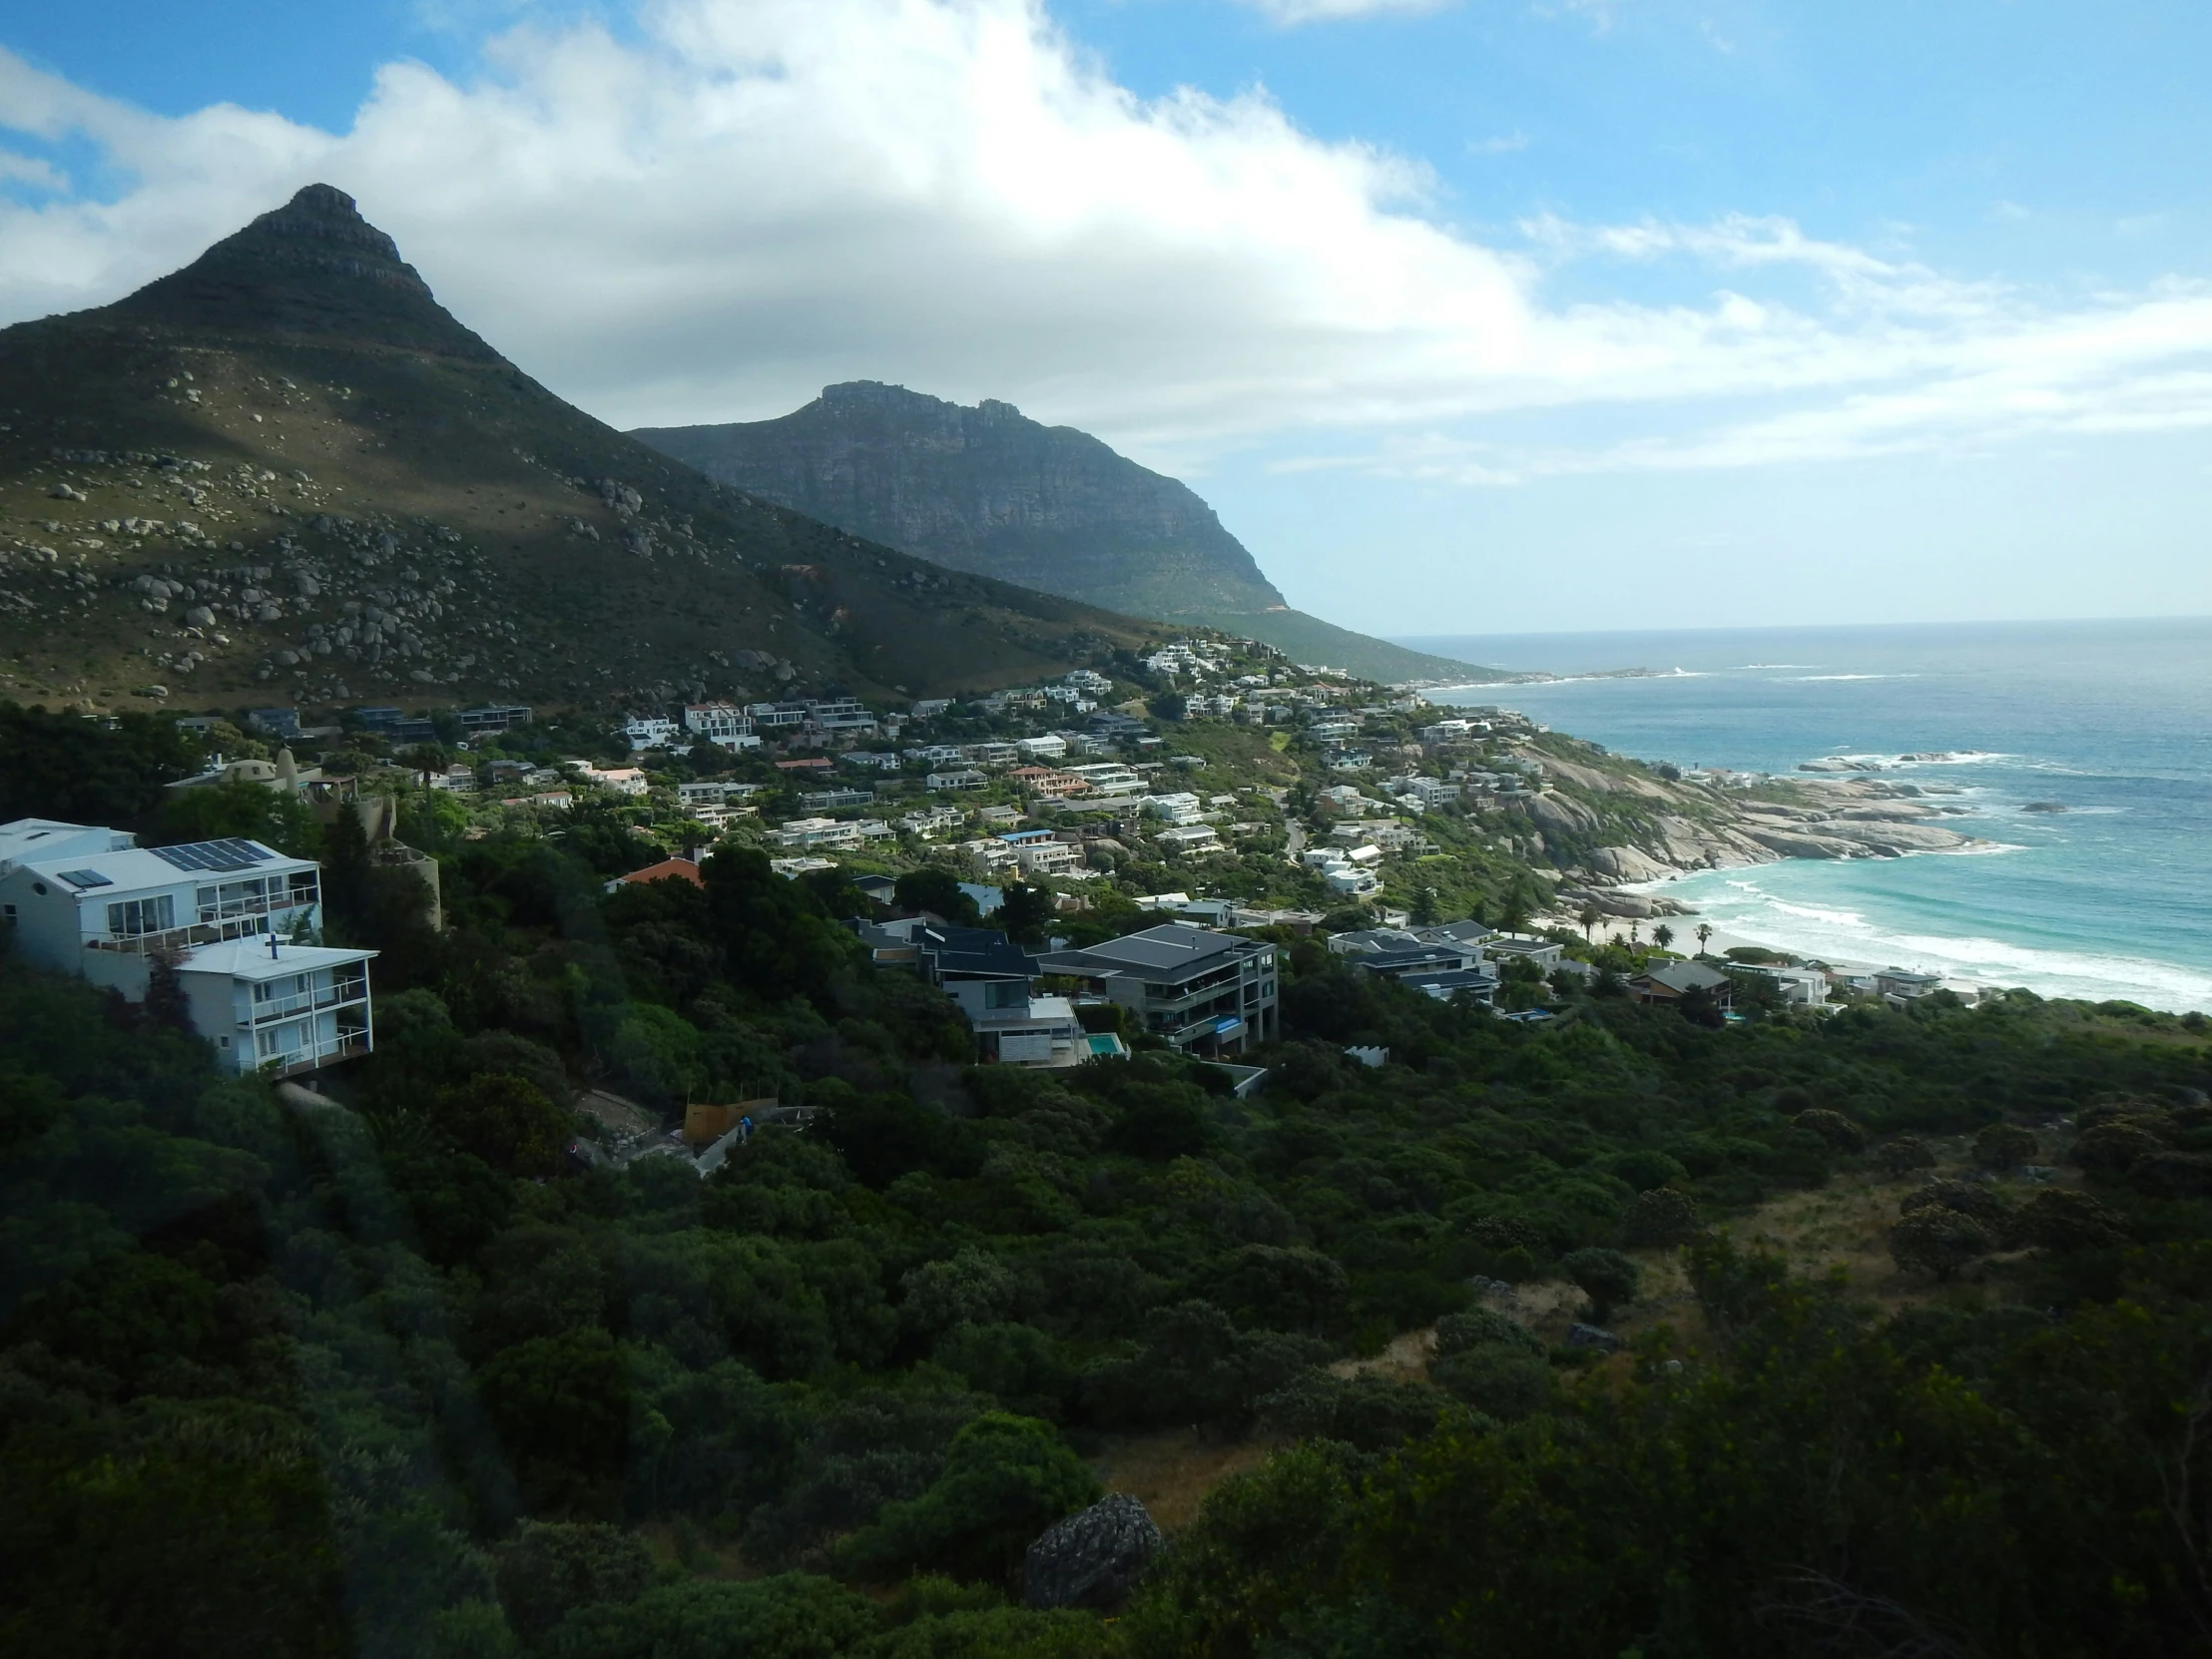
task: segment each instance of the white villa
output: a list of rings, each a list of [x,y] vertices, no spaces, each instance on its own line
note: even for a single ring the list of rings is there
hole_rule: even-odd
[[[319,866],[247,838],[142,848],[127,831],[39,820],[0,825],[0,908],[24,957],[42,968],[74,973],[143,1002],[157,959],[174,965],[195,1029],[215,1046],[222,1068],[243,1075],[271,1065],[286,1076],[369,1052],[373,1042],[367,964],[376,951],[284,943],[293,930],[310,926],[320,907]]]

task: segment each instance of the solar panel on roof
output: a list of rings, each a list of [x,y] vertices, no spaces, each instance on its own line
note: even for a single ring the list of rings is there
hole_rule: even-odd
[[[97,871],[88,869],[77,869],[57,872],[59,878],[81,889],[90,888],[114,884],[111,878]]]
[[[204,842],[149,848],[177,868],[189,870],[225,871],[243,869],[260,862],[268,861],[275,855],[245,839],[228,838]]]

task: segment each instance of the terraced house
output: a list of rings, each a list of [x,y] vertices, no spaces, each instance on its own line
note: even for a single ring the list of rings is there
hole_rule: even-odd
[[[0,825],[0,910],[23,957],[42,967],[77,974],[143,1003],[160,968],[172,970],[194,1029],[214,1046],[223,1069],[243,1074],[268,1066],[286,1076],[369,1052],[373,1035],[367,965],[376,951],[286,942],[310,930],[321,903],[319,866],[247,838],[143,848],[124,830],[39,820]]]

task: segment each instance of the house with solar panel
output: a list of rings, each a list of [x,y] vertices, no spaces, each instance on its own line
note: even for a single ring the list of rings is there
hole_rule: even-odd
[[[77,974],[143,1002],[157,962],[174,967],[195,1029],[214,1045],[222,1068],[244,1075],[268,1067],[283,1076],[367,1053],[373,1043],[367,963],[377,952],[288,942],[311,928],[320,909],[319,866],[247,838],[141,848],[127,831],[41,820],[0,824],[0,905],[21,956],[40,967]]]

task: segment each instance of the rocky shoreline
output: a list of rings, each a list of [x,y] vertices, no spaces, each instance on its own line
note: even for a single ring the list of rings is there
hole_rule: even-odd
[[[1947,787],[1893,783],[1856,774],[1790,782],[1791,802],[1746,796],[1707,784],[1620,773],[1544,755],[1538,757],[1550,782],[1572,786],[1573,793],[1552,788],[1527,800],[1523,810],[1547,842],[1568,845],[1614,830],[1620,837],[1581,851],[1563,875],[1558,902],[1628,919],[1695,913],[1685,905],[1639,888],[1698,870],[1752,866],[1793,858],[1838,859],[1971,851],[1991,843],[1932,822],[1961,811],[1929,799],[1957,793]],[[1591,805],[1590,796],[1616,798],[1600,806]]]

